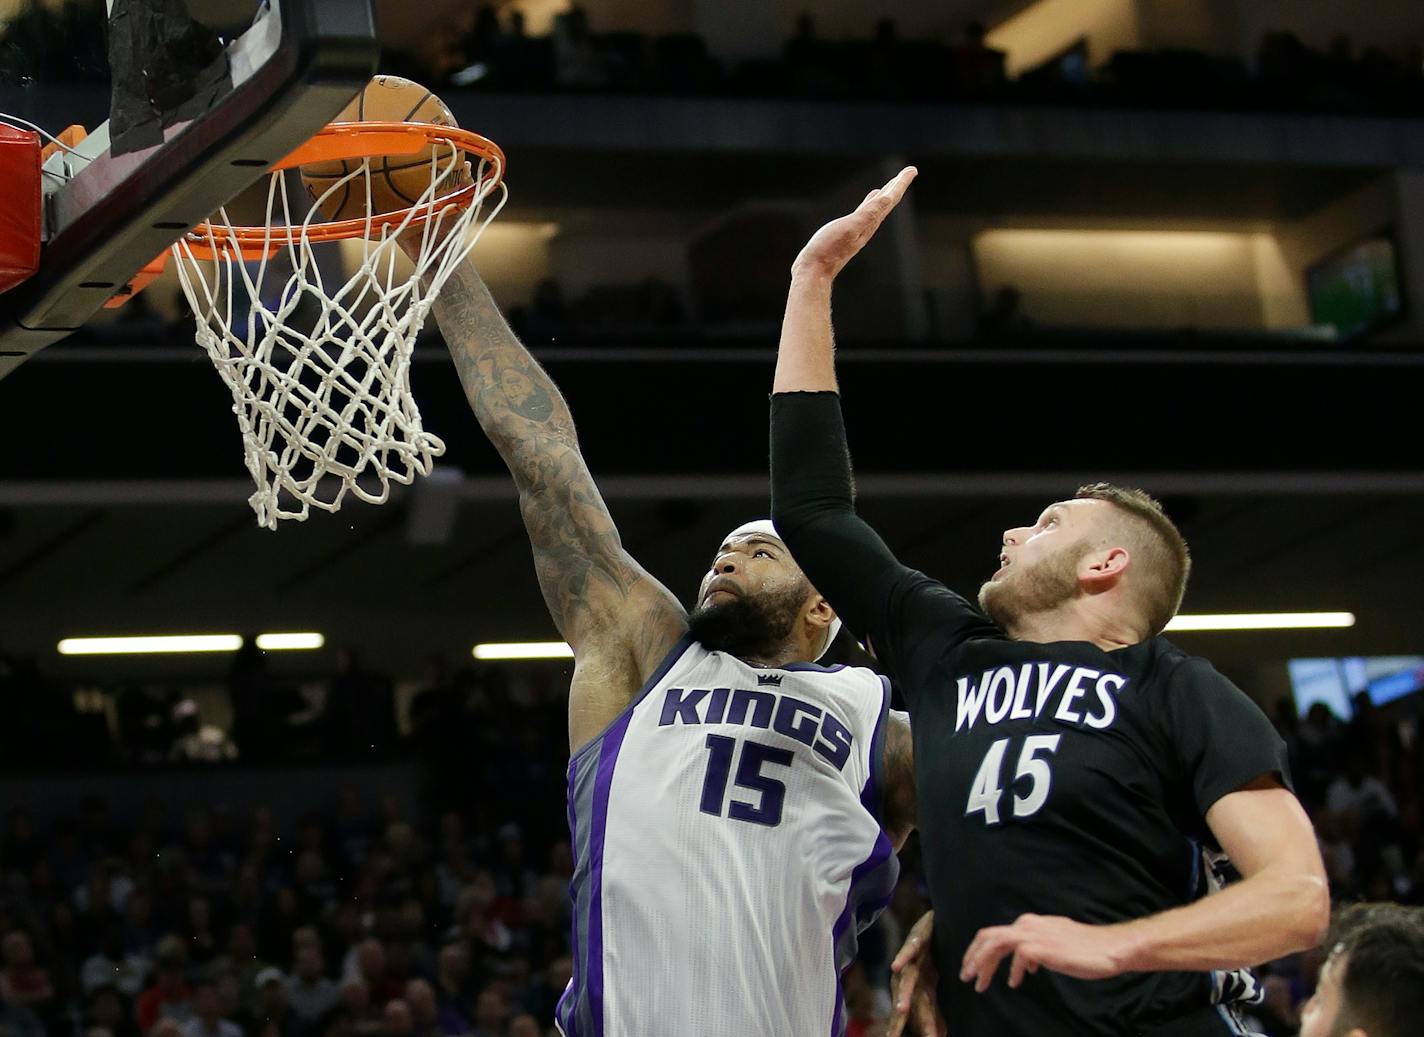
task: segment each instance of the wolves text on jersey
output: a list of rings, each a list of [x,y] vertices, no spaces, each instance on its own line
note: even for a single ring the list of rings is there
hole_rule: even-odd
[[[996,725],[1006,720],[1032,719],[1043,715],[1056,700],[1056,706],[1050,711],[1052,719],[1069,724],[1102,730],[1112,725],[1117,715],[1116,697],[1128,680],[1120,674],[1057,663],[1038,662],[987,670],[974,682],[967,676],[958,678],[956,732],[970,729],[982,718],[987,725]]]
[[[839,770],[843,769],[850,756],[854,737],[848,725],[829,711],[792,695],[764,690],[721,688],[671,688],[666,690],[658,726],[723,724],[775,730],[808,746]]]

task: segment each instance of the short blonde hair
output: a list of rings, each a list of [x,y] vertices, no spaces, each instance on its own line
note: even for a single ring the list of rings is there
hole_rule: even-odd
[[[1121,487],[1106,483],[1097,483],[1079,487],[1074,499],[1094,499],[1111,503],[1126,520],[1121,528],[1128,541],[1127,545],[1139,565],[1140,579],[1137,585],[1144,607],[1149,636],[1160,634],[1180,608],[1191,567],[1190,551],[1184,538],[1158,501],[1140,489]]]

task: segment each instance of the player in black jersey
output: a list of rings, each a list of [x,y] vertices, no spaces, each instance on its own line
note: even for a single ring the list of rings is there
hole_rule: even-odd
[[[898,679],[913,715],[914,753],[923,853],[934,911],[933,951],[939,970],[938,1001],[954,1037],[1051,1037],[1088,1034],[1175,1036],[1243,1033],[1222,1002],[1223,971],[1253,965],[1317,943],[1329,919],[1326,880],[1310,823],[1290,789],[1284,746],[1258,707],[1204,660],[1189,657],[1159,635],[1180,602],[1188,565],[1185,543],[1158,506],[1143,493],[1098,485],[1048,507],[1029,525],[1004,532],[998,570],[981,591],[982,611],[928,576],[905,567],[857,515],[834,369],[830,306],[832,280],[894,208],[915,174],[908,168],[849,215],[826,225],[808,243],[794,265],[771,405],[773,520],[809,577]],[[1225,852],[1244,878],[1208,897],[1204,850]]]

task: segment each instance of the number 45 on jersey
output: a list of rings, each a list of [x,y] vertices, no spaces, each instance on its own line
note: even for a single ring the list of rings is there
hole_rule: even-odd
[[[1062,735],[1031,735],[1024,738],[1009,785],[1013,790],[1012,813],[1015,818],[1026,818],[1038,812],[1047,800],[1052,782],[1052,772],[1047,757],[1055,753]],[[985,825],[1000,824],[1001,802],[1005,791],[1001,781],[1004,760],[1014,739],[1002,738],[991,744],[980,765],[972,785],[966,806],[965,816],[983,812]],[[1028,786],[1023,794],[1017,791],[1025,781]]]

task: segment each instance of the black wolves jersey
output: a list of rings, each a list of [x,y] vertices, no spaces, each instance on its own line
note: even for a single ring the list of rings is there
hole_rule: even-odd
[[[1035,643],[1011,641],[961,596],[902,564],[853,510],[849,457],[835,393],[785,393],[772,400],[772,518],[799,565],[852,631],[864,636],[898,682],[911,710],[920,836],[933,905],[941,1006],[954,1037],[1066,1037],[1070,1035],[1194,1035],[1240,1032],[1221,1003],[1231,985],[1212,973],[1136,973],[1101,981],[1079,981],[1041,969],[1016,990],[1006,988],[1007,962],[982,996],[957,978],[962,956],[979,928],[1013,922],[1022,913],[1058,915],[1093,924],[1131,920],[1188,903],[1206,892],[1203,849],[1212,843],[1204,815],[1218,799],[1269,773],[1288,783],[1284,745],[1257,706],[1206,662],[1187,656],[1162,637],[1110,653],[1086,642]]]

